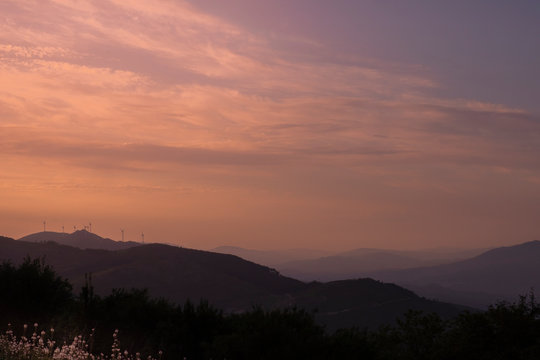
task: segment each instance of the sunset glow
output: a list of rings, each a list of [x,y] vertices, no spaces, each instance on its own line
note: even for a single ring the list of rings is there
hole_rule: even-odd
[[[279,2],[234,0],[226,10],[220,1],[142,0],[49,1],[9,0],[0,2],[0,234],[16,238],[42,229],[44,219],[50,231],[70,231],[92,222],[96,233],[119,240],[121,227],[126,229],[126,240],[139,240],[142,231],[147,242],[165,242],[203,249],[225,244],[261,249],[303,247],[338,250],[362,247],[398,248],[483,247],[518,243],[540,238],[540,104],[532,96],[540,87],[538,34],[540,9],[536,1],[523,2],[523,19],[500,23],[506,38],[476,29],[505,17],[503,6],[493,1],[491,11],[473,8],[459,25],[470,30],[470,39],[448,28],[447,39],[423,33],[422,25],[431,21],[444,25],[448,9],[414,1],[397,16],[398,1],[386,5],[351,1],[325,2]],[[410,50],[403,50],[400,37],[390,44],[391,32],[400,32],[402,37],[410,36]],[[528,72],[527,82],[520,86],[513,84]],[[515,47],[498,53],[507,43]]]

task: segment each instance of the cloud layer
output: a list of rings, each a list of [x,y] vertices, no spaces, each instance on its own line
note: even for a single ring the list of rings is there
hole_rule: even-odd
[[[97,218],[109,234],[122,223],[147,227],[156,240],[185,241],[191,246],[204,247],[232,241],[245,246],[264,247],[266,242],[318,247],[391,246],[426,246],[479,238],[479,242],[504,241],[519,226],[516,236],[535,236],[529,213],[538,209],[540,169],[540,118],[536,115],[500,104],[435,96],[443,85],[424,68],[347,55],[331,54],[320,56],[325,47],[313,40],[286,52],[272,47],[272,40],[210,15],[185,2],[160,0],[150,4],[146,1],[17,1],[0,3],[0,139],[0,157],[4,166],[0,179],[2,225],[8,234],[22,235],[38,216],[48,216],[58,223],[83,221],[85,217]]]

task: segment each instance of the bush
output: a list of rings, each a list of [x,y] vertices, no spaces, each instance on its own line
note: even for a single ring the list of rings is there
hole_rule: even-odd
[[[45,264],[43,259],[31,259],[27,256],[20,266],[16,267],[9,262],[5,262],[0,265],[0,317],[0,321],[9,322],[17,321],[21,322],[40,321],[44,319],[50,319],[65,312],[73,303],[72,286],[68,281],[58,276],[51,267]],[[9,313],[9,319],[6,318]]]

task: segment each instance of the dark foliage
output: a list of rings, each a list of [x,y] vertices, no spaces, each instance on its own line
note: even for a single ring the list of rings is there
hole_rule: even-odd
[[[323,343],[325,339],[323,329],[315,323],[312,314],[295,308],[291,309],[266,311],[261,308],[255,308],[251,311],[243,314],[239,314],[228,317],[228,331],[218,335],[212,345],[210,355],[215,358],[225,356],[232,359],[294,359],[303,358],[316,360],[324,349]]]
[[[64,313],[72,304],[72,286],[68,281],[59,277],[52,268],[45,264],[43,259],[31,259],[27,256],[20,266],[16,267],[9,262],[5,262],[0,265],[0,319],[4,321],[38,321],[42,319],[54,317]]]
[[[152,299],[146,290],[115,290],[105,298],[94,295],[90,276],[86,276],[86,283],[77,299],[73,297],[70,284],[56,275],[54,271],[40,260],[27,259],[18,268],[7,262],[0,266],[0,317],[4,324],[46,320],[45,325],[52,324],[65,331],[57,335],[67,337],[74,333],[93,334],[88,343],[94,353],[109,352],[113,332],[118,329],[122,348],[131,352],[140,351],[143,355],[156,354],[162,349],[164,359],[224,359],[398,359],[540,359],[540,307],[532,293],[515,303],[497,303],[484,312],[463,312],[457,317],[445,320],[436,314],[429,314],[418,311],[410,311],[393,325],[371,331],[354,328],[341,329],[331,333],[315,322],[313,314],[301,309],[266,310],[258,306],[247,312],[227,315],[203,301],[198,304],[187,302],[181,306],[159,299]]]

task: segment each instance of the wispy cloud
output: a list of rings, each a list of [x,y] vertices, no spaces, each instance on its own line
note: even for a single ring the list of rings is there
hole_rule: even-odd
[[[291,35],[292,40],[303,44],[286,52],[272,48],[273,40],[207,14],[184,1],[63,1],[7,0],[0,5],[0,156],[7,166],[0,177],[0,194],[10,189],[77,187],[104,189],[111,173],[123,186],[112,183],[110,188],[120,189],[200,189],[223,186],[220,206],[227,206],[231,192],[254,190],[263,201],[288,196],[301,205],[310,195],[321,202],[344,201],[344,208],[358,210],[354,201],[370,192],[380,194],[381,207],[374,198],[367,201],[373,210],[403,208],[399,193],[391,200],[381,200],[391,189],[434,189],[446,194],[474,191],[455,179],[471,177],[485,181],[512,173],[522,183],[535,184],[540,172],[540,121],[538,116],[519,109],[467,99],[448,99],[433,95],[443,85],[424,68],[338,54],[321,56],[325,46],[314,41]],[[59,180],[54,182],[33,176],[38,170]],[[143,174],[135,181],[132,173]]]

